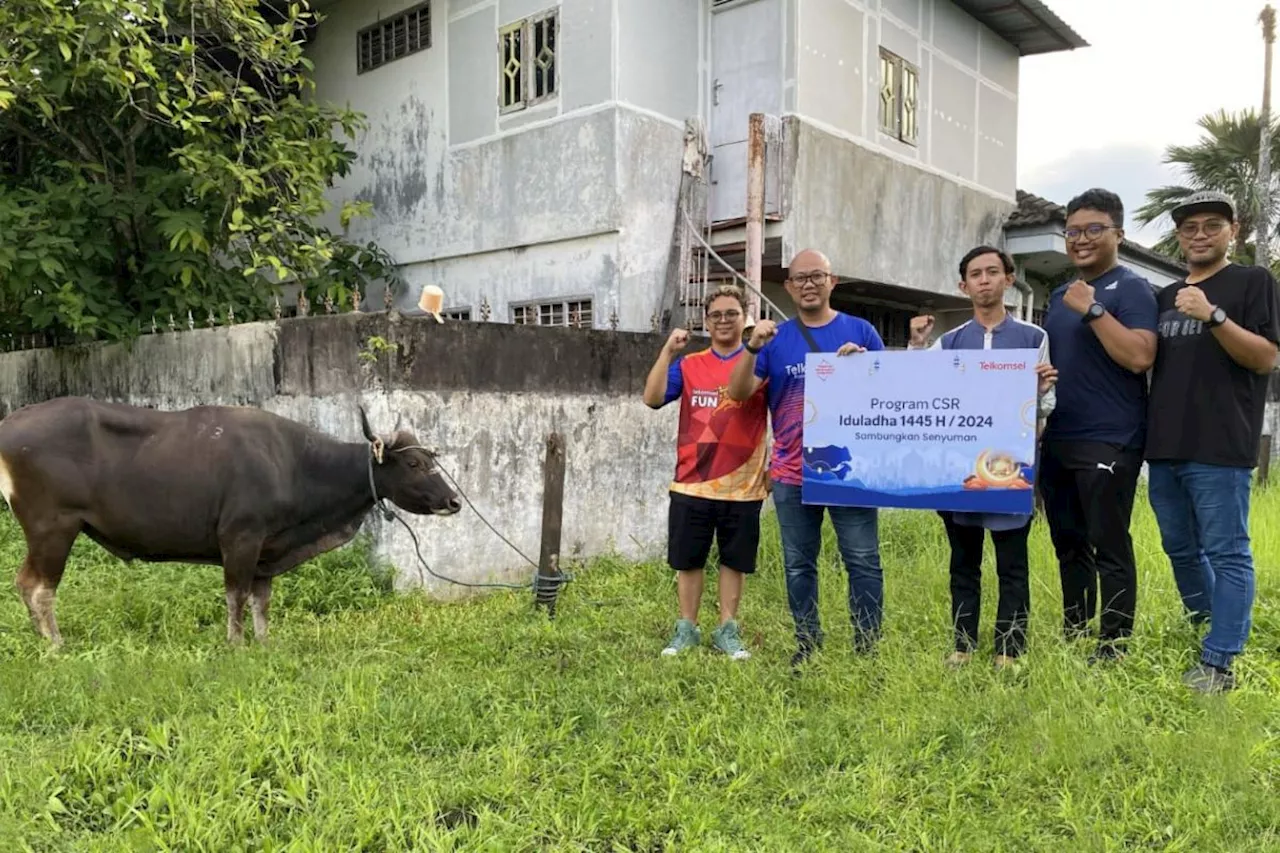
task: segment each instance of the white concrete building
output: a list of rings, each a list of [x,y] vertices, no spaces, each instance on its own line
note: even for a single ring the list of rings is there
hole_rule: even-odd
[[[395,257],[412,288],[401,304],[410,307],[423,284],[443,286],[450,311],[469,318],[648,330],[678,282],[675,242],[688,126],[705,128],[706,209],[689,215],[732,266],[743,270],[747,117],[755,111],[771,116],[763,261],[764,292],[785,309],[791,305],[778,286],[790,255],[809,245],[825,250],[837,274],[852,281],[838,290],[837,305],[875,321],[888,343],[905,339],[907,318],[917,311],[957,305],[954,267],[962,253],[979,242],[1001,243],[1003,222],[1016,209],[1017,105],[1020,56],[1082,47],[1086,43],[1039,0],[321,0],[315,4],[325,16],[309,48],[320,98],[348,104],[369,116],[353,173],[334,188],[334,197],[370,199],[378,215],[355,225],[355,239],[375,239]]]

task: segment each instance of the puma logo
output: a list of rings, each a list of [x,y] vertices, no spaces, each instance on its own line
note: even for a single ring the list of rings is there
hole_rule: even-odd
[[[1110,465],[1099,462],[1095,464],[1097,465],[1097,469],[1106,470],[1113,475],[1115,473],[1114,468],[1117,462],[1113,462],[1109,464]]]

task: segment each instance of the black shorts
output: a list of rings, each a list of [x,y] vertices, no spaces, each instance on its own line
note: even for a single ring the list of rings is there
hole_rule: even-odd
[[[713,541],[718,545],[721,565],[744,574],[754,573],[760,536],[760,517],[763,501],[732,501],[697,497],[675,492],[670,492],[668,559],[669,565],[676,570],[692,570],[705,568]]]

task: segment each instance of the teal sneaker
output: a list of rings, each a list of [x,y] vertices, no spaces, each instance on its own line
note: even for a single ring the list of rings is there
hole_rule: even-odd
[[[750,653],[742,642],[738,623],[734,620],[729,620],[713,632],[712,637],[714,646],[735,660],[744,660],[750,658]]]
[[[697,647],[700,643],[700,634],[696,625],[689,620],[679,619],[676,624],[675,632],[668,644],[662,651],[663,656],[671,656],[676,655],[687,649]]]

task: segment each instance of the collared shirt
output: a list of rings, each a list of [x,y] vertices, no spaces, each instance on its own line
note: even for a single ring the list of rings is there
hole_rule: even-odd
[[[973,319],[941,335],[930,349],[958,350],[1039,349],[1038,363],[1050,363],[1048,334],[1040,327],[1006,313],[1005,319],[989,330]],[[967,526],[980,526],[990,530],[1010,530],[1020,528],[1030,520],[1031,516],[997,513],[952,512],[951,517],[956,523]],[[1038,421],[1042,424],[1054,410],[1056,403],[1055,389],[1051,388],[1040,396],[1038,406]]]

